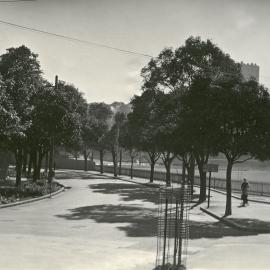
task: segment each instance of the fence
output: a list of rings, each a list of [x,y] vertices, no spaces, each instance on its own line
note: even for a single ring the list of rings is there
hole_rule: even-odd
[[[60,157],[56,157],[55,159],[56,169],[63,169],[80,170],[84,170],[85,162],[84,160],[79,160],[64,158]],[[90,170],[92,169],[94,165],[93,162],[92,162],[88,160],[87,163],[88,169]]]
[[[80,170],[84,170],[85,165],[85,161],[83,160],[67,159],[69,158],[56,157],[55,160],[55,165],[56,169],[61,169]],[[7,176],[12,177],[16,177],[15,165],[9,168],[7,162],[7,167],[5,171],[4,172],[0,166],[0,180],[5,180]],[[93,169],[95,165],[94,166],[94,162],[88,160],[87,162],[87,166],[89,170]],[[45,172],[41,172],[41,177],[45,177],[48,176],[43,173]],[[46,167],[45,166],[45,161],[43,160],[42,164],[42,168]],[[25,175],[22,171],[22,175],[23,177],[27,177],[27,175]],[[32,177],[32,174],[31,173],[30,178]]]
[[[266,196],[270,196],[270,183],[257,182],[253,181],[249,181],[249,192],[250,194]],[[211,187],[217,189],[222,190],[226,190],[226,183],[225,179],[217,178],[213,177],[212,179],[211,177]],[[241,192],[241,187],[242,181],[238,180],[232,180],[232,191],[235,192]],[[199,182],[199,177],[195,177],[194,182],[197,185],[199,185],[200,181]],[[207,179],[207,183],[208,185],[208,181]]]
[[[249,189],[249,193],[252,194],[266,196],[270,196],[270,183],[267,183],[250,181],[249,184],[250,188]],[[212,177],[211,180],[211,187],[220,190],[226,190],[226,183],[225,179],[218,178]],[[133,169],[133,176],[136,177],[140,178],[149,179],[150,177],[150,172],[149,170],[139,169]],[[154,180],[156,181],[160,181],[164,182],[166,177],[166,172],[156,171],[154,173]],[[241,184],[242,182],[238,180],[232,180],[232,191],[235,192],[241,192]],[[179,181],[181,175],[176,173],[171,173],[171,179],[174,183],[175,182]],[[131,176],[130,175],[130,168],[121,168],[121,175]],[[113,173],[113,170],[114,172],[113,166],[103,166],[104,172],[109,173]],[[195,186],[200,184],[200,180],[198,176],[195,176],[194,181]],[[96,172],[100,170],[100,166],[96,164],[95,168]],[[207,186],[208,184],[208,178],[207,180]]]

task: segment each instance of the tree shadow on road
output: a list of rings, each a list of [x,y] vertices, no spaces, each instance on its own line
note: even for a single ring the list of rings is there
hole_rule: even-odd
[[[150,202],[156,204],[158,204],[159,200],[159,189],[155,188],[148,187],[141,185],[136,185],[128,183],[101,183],[99,184],[93,184],[89,185],[89,188],[95,192],[106,194],[116,194],[120,195],[122,200],[125,201],[129,201],[140,200],[144,202]]]
[[[57,215],[57,217],[66,219],[67,220],[78,220],[91,219],[99,223],[116,223],[118,229],[125,232],[130,237],[155,237],[157,234],[157,210],[152,208],[145,208],[134,205],[118,205],[105,204],[99,205],[87,206],[70,209],[70,213],[65,215]],[[220,238],[228,236],[239,236],[256,235],[260,232],[250,231],[243,231],[229,227],[220,222],[201,222],[190,220],[190,239],[211,238]],[[260,225],[260,221],[253,221]],[[173,232],[171,236],[173,238]]]
[[[141,185],[137,184],[125,183],[114,182],[116,183],[105,183],[93,184],[89,185],[89,188],[94,192],[96,192],[104,194],[116,194],[120,195],[122,200],[125,201],[129,201],[140,200],[144,202],[150,202],[156,204],[160,203],[159,202],[159,192],[160,192],[159,188]],[[191,204],[194,203],[196,207],[198,201],[199,195],[200,194],[194,194],[192,198],[192,200]]]
[[[235,223],[240,226],[244,227],[246,229],[244,230],[252,231],[260,233],[270,233],[270,222],[260,220],[256,219],[238,218],[226,218],[226,219]]]
[[[196,239],[204,237],[207,238],[216,238],[229,237],[246,236],[257,235],[261,233],[270,233],[270,230],[259,231],[251,230],[241,230],[231,227],[230,227],[219,221],[218,222],[210,223],[199,223],[191,220],[190,225],[190,238],[192,239]],[[263,226],[262,221],[258,221],[257,224],[262,224],[259,226]]]
[[[99,223],[125,223],[125,226],[118,226],[119,229],[126,232],[128,236],[133,237],[148,237],[156,235],[157,221],[157,210],[149,208],[144,208],[133,205],[116,205],[106,204],[104,205],[98,205],[81,207],[69,210],[71,214],[61,215],[57,215],[57,217],[64,218],[68,220],[73,220],[92,219]]]

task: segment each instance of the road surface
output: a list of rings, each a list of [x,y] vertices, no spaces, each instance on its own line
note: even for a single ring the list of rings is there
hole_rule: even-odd
[[[124,198],[117,192],[124,192],[125,185],[110,179],[98,176],[86,177],[92,179],[76,179],[76,176],[66,180],[58,180],[71,188],[64,193],[53,198],[26,205],[9,208],[1,209],[0,222],[0,269],[33,270],[45,269],[82,270],[117,270],[152,269],[155,261],[155,251],[156,239],[150,229],[142,231],[138,224],[144,216],[156,211],[155,204],[149,201],[142,202],[133,198],[122,200]],[[126,196],[131,196],[129,188]],[[129,184],[128,187],[133,187],[137,185]],[[114,189],[110,190],[113,184]],[[156,227],[155,222],[151,223]]]
[[[52,199],[48,199],[30,204],[10,208],[0,209],[0,269],[7,270],[101,270],[153,270],[155,263],[156,250],[157,206],[158,201],[157,190],[95,174],[67,171],[69,172],[58,172],[58,181],[72,188]],[[190,223],[191,227],[187,265],[189,270],[209,270],[226,269],[230,270],[243,269],[249,270],[260,269],[270,269],[270,260],[268,255],[270,248],[270,233],[261,233],[243,232],[230,228],[201,212],[198,208],[194,208],[190,215]],[[269,214],[269,205],[263,205],[251,203],[249,207],[244,209],[238,208],[240,201],[233,199],[233,209],[235,213],[232,217],[238,222],[250,223],[267,229],[270,223]],[[219,212],[224,209],[225,195],[213,195],[210,210]]]

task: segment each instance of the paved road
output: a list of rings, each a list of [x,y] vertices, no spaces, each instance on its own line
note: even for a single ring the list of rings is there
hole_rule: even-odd
[[[68,174],[64,172],[58,173],[59,181],[72,188],[55,198],[11,208],[0,209],[0,269],[33,270],[63,270],[150,270],[154,267],[156,251],[156,231],[157,190],[93,174],[69,171]],[[191,230],[188,255],[188,269],[199,270],[234,269],[269,269],[270,262],[268,253],[269,253],[270,234],[243,232],[227,227],[201,212],[195,207],[190,216]],[[269,218],[268,205],[252,204],[246,209],[236,208],[240,201],[233,199],[234,209],[237,220],[263,227],[269,227]],[[211,203],[211,210],[218,211],[221,205],[223,212],[224,196],[219,194],[220,199],[215,198],[217,204]],[[250,219],[244,219],[246,214]],[[264,216],[264,220],[259,219]]]
[[[76,179],[76,174],[70,179],[60,181],[64,184],[71,187],[68,191],[53,198],[31,204],[11,208],[1,209],[0,222],[0,269],[33,270],[45,269],[100,270],[119,270],[152,269],[155,261],[155,251],[156,241],[149,226],[156,226],[154,216],[149,222],[149,217],[155,213],[155,204],[147,199],[144,203],[142,200],[133,201],[131,189],[136,190],[136,185],[130,184],[122,184],[113,180],[96,176],[90,177],[93,179]],[[140,228],[139,224],[144,220],[151,223]],[[86,174],[83,178],[90,178]]]

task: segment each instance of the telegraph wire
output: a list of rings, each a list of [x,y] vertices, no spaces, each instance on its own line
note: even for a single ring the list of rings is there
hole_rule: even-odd
[[[35,28],[28,27],[13,23],[5,21],[0,20],[0,23],[3,24],[16,28],[18,28],[35,32],[64,39],[89,45],[99,47],[113,50],[129,54],[137,55],[149,58],[150,58],[154,57],[148,54],[147,54],[129,50],[111,46],[105,44],[89,41],[76,38],[51,32],[46,31]]]
[[[10,3],[15,2],[35,2],[38,0],[0,0],[0,3],[7,3],[12,2]]]
[[[153,58],[154,57],[148,54],[138,52],[111,46],[101,43],[99,43],[91,41],[84,40],[68,36],[55,33],[35,28],[28,27],[13,23],[1,20],[0,19],[0,23],[3,24],[16,28],[18,28],[26,30],[43,34],[60,38],[89,45],[104,48],[113,50],[126,53],[129,54],[137,55],[149,58]],[[0,2],[15,2],[38,1],[36,0],[4,0],[0,0]],[[270,76],[261,75],[260,77],[269,78],[270,78]]]

